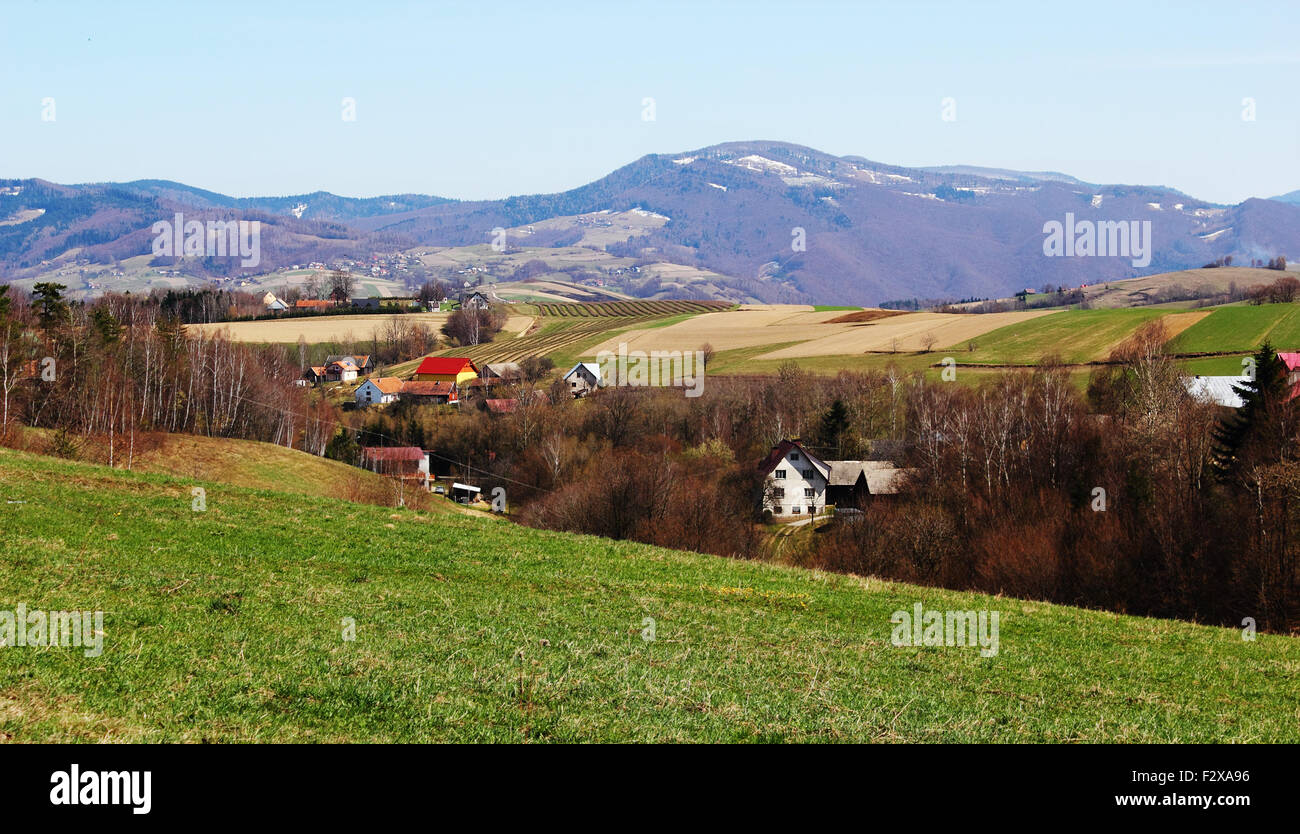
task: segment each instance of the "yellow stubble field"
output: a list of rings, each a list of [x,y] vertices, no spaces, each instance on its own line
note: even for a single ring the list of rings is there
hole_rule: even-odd
[[[698,315],[665,327],[633,330],[610,338],[590,350],[591,356],[603,350],[617,350],[620,343],[626,343],[629,350],[695,350],[707,342],[717,351],[785,344],[789,346],[755,357],[759,359],[780,359],[876,352],[922,350],[933,337],[933,347],[956,346],[1001,327],[1053,312],[1030,311],[989,314],[904,313],[866,322],[831,322],[845,315],[842,311],[816,311],[806,305],[751,305],[732,311]]]

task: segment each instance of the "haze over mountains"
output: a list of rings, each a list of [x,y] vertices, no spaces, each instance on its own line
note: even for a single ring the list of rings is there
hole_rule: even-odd
[[[658,228],[636,228],[627,238],[597,245],[600,252],[645,263],[672,263],[720,274],[702,291],[687,280],[630,286],[631,292],[652,297],[721,297],[744,301],[873,304],[892,299],[995,297],[1046,284],[1070,286],[1195,267],[1231,254],[1238,264],[1300,252],[1300,208],[1293,195],[1218,206],[1163,186],[1094,185],[1060,173],[1033,173],[962,166],[903,168],[854,156],[838,157],[789,143],[756,141],[723,144],[689,152],[646,156],[594,182],[562,193],[483,201],[462,201],[412,194],[356,199],[321,192],[283,197],[234,198],[173,182],[152,180],[115,184],[59,185],[39,180],[0,180],[0,280],[31,279],[84,263],[109,265],[152,252],[152,224],[182,211],[187,219],[261,220],[261,264],[242,271],[237,259],[215,257],[157,261],[193,277],[192,283],[344,258],[365,262],[374,254],[489,244],[497,227],[509,229],[508,246],[538,248],[583,245],[583,229],[602,213],[639,209],[669,218]],[[1081,221],[1150,221],[1153,244],[1149,266],[1138,269],[1128,257],[1045,257],[1043,223],[1064,220],[1068,212]]]

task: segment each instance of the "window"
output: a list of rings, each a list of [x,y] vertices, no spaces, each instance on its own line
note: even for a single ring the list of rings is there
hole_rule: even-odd
[[[774,471],[773,476],[776,479],[785,479],[786,475],[786,470],[782,469],[778,469]]]
[[[792,513],[795,514],[800,514],[801,510],[800,506],[796,505],[792,507]]]
[[[773,493],[773,497],[778,499],[784,497],[784,488],[774,488]]]
[[[781,505],[774,505],[773,510],[774,515],[782,515],[782,509]]]
[[[802,470],[802,474],[805,479],[812,479],[815,475],[815,469],[806,469]]]
[[[814,498],[814,489],[810,488],[805,488],[804,493],[804,498]]]
[[[790,455],[790,461],[797,461],[801,458],[798,452],[792,452]]]

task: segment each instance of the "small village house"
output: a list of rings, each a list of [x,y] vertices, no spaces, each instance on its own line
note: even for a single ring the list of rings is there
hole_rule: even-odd
[[[356,404],[360,407],[366,407],[371,405],[397,402],[403,382],[397,377],[372,377],[361,384],[356,390],[354,396]]]
[[[281,312],[289,309],[288,305],[282,300],[275,296],[273,292],[268,291],[263,297],[262,302],[264,307],[267,312]]]
[[[355,381],[358,376],[359,370],[355,363],[349,358],[345,358],[336,361],[327,363],[325,367],[325,377],[327,381],[344,382]]]
[[[324,365],[319,366],[311,366],[306,369],[303,374],[303,379],[313,384],[319,384],[326,381],[326,369]]]
[[[351,360],[357,367],[359,374],[364,375],[369,375],[374,373],[375,367],[370,355],[331,355],[326,357],[325,363],[335,362],[345,359]]]
[[[594,390],[602,384],[601,370],[598,363],[592,362],[580,362],[568,371],[563,378],[571,394],[576,398],[582,397]]]
[[[462,294],[460,304],[462,310],[484,310],[489,308],[491,304],[489,296],[483,292],[479,291],[473,291]]]
[[[446,357],[428,356],[421,362],[412,378],[416,381],[446,381],[461,384],[466,383],[479,377],[479,369],[470,359],[462,357]]]

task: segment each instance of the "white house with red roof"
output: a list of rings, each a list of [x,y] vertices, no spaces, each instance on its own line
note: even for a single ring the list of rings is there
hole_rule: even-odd
[[[831,473],[830,465],[805,449],[797,439],[783,441],[775,446],[759,467],[764,479],[762,507],[777,517],[803,517],[814,516],[826,509],[827,488]]]
[[[359,369],[353,360],[348,357],[337,361],[327,363],[325,367],[325,377],[327,381],[336,381],[347,382],[357,380]]]

